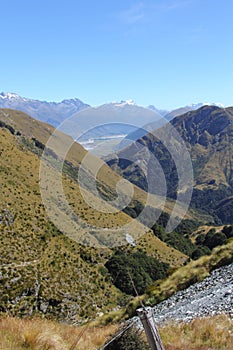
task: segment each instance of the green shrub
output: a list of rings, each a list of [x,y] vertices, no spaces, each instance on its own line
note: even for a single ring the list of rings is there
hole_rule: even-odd
[[[193,252],[191,256],[192,259],[195,260],[199,259],[199,258],[204,255],[208,255],[212,252],[211,251],[207,246],[201,246],[197,248],[193,251]]]
[[[226,235],[222,232],[215,232],[215,229],[210,229],[207,234],[203,243],[203,245],[207,246],[211,250],[216,247],[223,244],[226,244],[227,240],[227,239]]]
[[[1,128],[5,128],[9,130],[11,133],[12,134],[14,135],[15,134],[15,130],[12,126],[7,124],[2,121],[0,121],[0,126]]]
[[[224,226],[222,230],[222,233],[224,233],[228,239],[233,237],[233,227],[232,225],[230,226]]]
[[[35,146],[41,149],[42,150],[44,150],[45,146],[44,144],[35,138],[33,136],[32,140],[34,141]]]
[[[154,235],[174,248],[191,257],[193,252],[195,251],[197,247],[191,240],[187,233],[188,231],[187,226],[186,228],[185,223],[182,224],[184,225],[179,227],[180,232],[174,231],[167,233],[163,227],[158,225],[159,224],[155,224],[152,228]],[[163,215],[163,221],[164,219],[169,217],[168,214],[167,215]],[[186,220],[190,225],[191,220]],[[182,226],[184,230],[184,232],[181,232],[181,231]]]
[[[154,280],[160,279],[164,277],[168,268],[167,264],[163,263],[152,257],[147,256],[144,252],[136,252],[132,254],[127,254],[121,251],[116,251],[115,253],[109,260],[105,265],[111,275],[113,280],[113,284],[123,292],[130,295],[136,295],[135,287],[138,294],[143,294],[145,291],[148,284],[152,283],[153,279]]]

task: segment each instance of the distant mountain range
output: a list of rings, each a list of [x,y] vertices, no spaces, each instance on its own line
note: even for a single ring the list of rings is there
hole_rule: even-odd
[[[164,113],[160,113],[161,111],[154,108],[147,108],[137,105],[134,101],[130,100],[108,103],[95,107],[86,104],[77,98],[71,99],[66,99],[60,102],[51,102],[35,100],[22,97],[14,93],[8,93],[2,92],[0,95],[0,108],[9,108],[22,111],[39,120],[50,124],[56,127],[65,120],[76,114],[78,119],[80,129],[84,132],[97,124],[100,125],[114,123],[130,124],[129,126],[119,127],[112,131],[112,133],[127,133],[133,130],[131,126],[138,127],[151,122],[161,117]],[[98,130],[97,134],[100,134]]]
[[[101,157],[105,156],[123,148],[134,140],[145,135],[147,131],[150,131],[162,126],[172,119],[176,116],[192,110],[195,110],[206,104],[200,103],[182,107],[171,111],[159,109],[152,105],[145,107],[137,105],[133,100],[123,100],[119,102],[108,103],[95,107],[90,106],[77,98],[71,99],[65,99],[60,102],[49,102],[25,98],[13,93],[8,93],[2,92],[0,95],[0,108],[8,108],[24,112],[34,118],[57,127],[63,123],[61,127],[63,131],[82,144],[84,148]],[[122,139],[126,137],[126,141]]]
[[[6,93],[2,92],[0,95],[0,108],[9,108],[22,111],[35,118],[39,120],[50,124],[56,127],[64,120],[68,118],[77,112],[85,108],[90,106],[86,104],[80,100],[76,98],[72,99],[65,99],[59,103],[53,102],[41,101],[22,97],[17,94],[13,93]]]
[[[32,117],[44,122],[48,123],[56,127],[62,122],[73,115],[88,108],[88,113],[86,110],[83,116],[98,119],[99,125],[106,123],[112,123],[116,118],[115,122],[119,122],[131,124],[140,127],[159,119],[160,117],[164,117],[168,120],[170,120],[176,116],[191,110],[195,110],[204,105],[214,105],[223,107],[221,104],[203,103],[194,104],[172,110],[172,111],[159,109],[152,105],[145,107],[137,105],[133,100],[128,100],[103,104],[97,107],[93,107],[77,98],[69,99],[65,99],[60,102],[49,102],[26,98],[15,93],[1,92],[0,95],[0,108],[9,108],[22,111],[26,113]],[[84,128],[86,131],[87,127],[85,122]]]

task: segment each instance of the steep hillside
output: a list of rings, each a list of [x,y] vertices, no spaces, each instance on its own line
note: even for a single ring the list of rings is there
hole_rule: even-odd
[[[196,186],[221,185],[232,186],[233,180],[232,168],[233,126],[233,109],[232,107],[224,109],[212,106],[205,106],[197,111],[188,113],[174,119],[172,124],[180,134],[188,146],[193,160],[195,175],[195,182]]]
[[[24,138],[32,140],[29,143],[25,141],[25,146],[32,150],[34,152],[41,154],[44,148],[44,147],[54,130],[49,124],[45,124],[33,119],[24,113],[7,109],[2,109],[0,112],[0,120],[6,124],[11,126],[21,134],[21,140],[24,141]],[[118,183],[122,178],[113,171],[103,162],[94,156],[88,155],[89,164],[89,176],[93,176],[97,178],[97,187],[104,197],[108,199],[113,199],[117,196],[116,188]],[[55,139],[53,146],[58,153],[60,149],[68,149],[65,159],[66,162],[63,170],[67,170],[67,172],[73,179],[77,180],[77,175],[78,169],[83,160],[87,156],[87,151],[77,143],[73,141],[70,137],[59,132],[58,131],[53,139]],[[136,211],[134,214],[138,214],[137,207],[141,207],[146,204],[151,207],[154,207],[156,210],[161,208],[161,198],[147,193],[142,190],[138,187],[134,186],[133,189],[132,202],[128,205],[130,210],[126,210],[127,212]],[[203,217],[192,211],[186,213],[186,219],[209,220],[211,219],[208,217]],[[162,204],[165,204],[163,210],[168,213],[172,213],[174,202],[169,200]],[[92,181],[83,185],[90,191],[93,192]],[[124,190],[122,186],[122,190],[127,196],[128,189]],[[35,147],[36,141],[39,141],[39,147]],[[98,170],[97,174],[95,174],[97,168]]]
[[[148,134],[126,149],[120,152],[112,160],[108,160],[108,164],[117,172],[143,189],[147,189],[147,185],[140,169],[140,162],[142,164],[149,160],[152,154],[160,162],[166,179],[168,197],[172,198],[176,198],[179,178],[177,170],[177,165],[170,152],[164,144],[169,145],[180,155],[181,167],[185,167],[186,161],[184,158],[182,166],[182,148],[172,134],[172,127],[176,130],[184,141],[191,158],[194,178],[194,187],[191,204],[193,207],[204,210],[215,217],[216,222],[221,223],[233,223],[233,218],[232,213],[233,203],[232,199],[233,189],[233,108],[222,109],[215,106],[205,106],[196,111],[189,112],[172,120],[169,124],[158,130]],[[186,189],[181,187],[178,191],[185,196]],[[152,176],[158,182],[158,177],[155,172]],[[126,162],[129,156],[133,165]],[[135,161],[138,161],[138,167],[135,167]],[[152,193],[158,190],[152,187]],[[143,150],[138,146],[144,146]]]
[[[96,317],[98,313],[110,310],[123,302],[125,296],[113,286],[110,275],[104,265],[113,253],[111,249],[100,242],[106,242],[105,229],[121,227],[133,219],[123,212],[102,214],[96,210],[85,201],[75,178],[78,167],[86,152],[79,144],[74,144],[68,155],[68,160],[65,164],[62,181],[67,200],[76,215],[84,221],[77,222],[75,235],[63,234],[50,220],[46,211],[40,195],[39,178],[40,158],[43,146],[53,130],[49,125],[41,123],[18,111],[6,110],[0,110],[0,150],[1,154],[0,163],[1,179],[0,206],[0,221],[1,243],[0,248],[1,270],[0,279],[1,311],[23,316],[39,313],[51,317],[55,317],[59,319],[80,322],[88,318]],[[185,255],[170,247],[149,232],[140,238],[139,243],[135,242],[136,247],[126,247],[129,251],[138,247],[150,255],[173,266],[178,266],[184,263],[187,259]],[[111,196],[113,183],[119,178],[106,166],[107,174],[104,169],[100,175],[99,185],[103,186],[105,195]],[[87,187],[83,191],[90,197],[92,204],[100,201]],[[51,174],[55,178],[57,174],[55,168],[51,168]],[[62,203],[59,201],[61,220],[63,216]],[[138,197],[143,198],[142,191],[138,190]],[[100,230],[98,234],[94,228],[99,226]],[[108,185],[103,183],[108,178]]]
[[[113,287],[110,281],[105,278],[99,271],[103,265],[104,259],[100,257],[110,254],[108,250],[98,251],[91,248],[83,247],[60,232],[48,219],[41,200],[38,183],[38,175],[39,161],[37,157],[18,143],[10,133],[0,129],[1,137],[1,246],[1,310],[17,315],[28,315],[39,312],[62,319],[79,320],[88,317],[114,305],[118,293]]]

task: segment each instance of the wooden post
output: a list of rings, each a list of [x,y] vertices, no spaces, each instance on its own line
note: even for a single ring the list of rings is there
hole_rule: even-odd
[[[137,312],[143,325],[147,338],[152,350],[164,350],[164,348],[157,328],[153,317],[153,313],[152,308],[148,307],[144,308],[141,308],[137,310]]]

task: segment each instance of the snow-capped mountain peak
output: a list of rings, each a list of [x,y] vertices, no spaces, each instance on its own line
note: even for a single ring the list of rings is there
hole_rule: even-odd
[[[134,106],[138,105],[131,99],[127,99],[129,100],[122,100],[119,102],[113,101],[111,104],[115,105],[117,107],[124,107],[128,105]]]
[[[26,113],[35,118],[48,123],[52,124],[53,126],[57,126],[63,121],[81,110],[90,106],[84,103],[80,100],[76,98],[68,100],[64,100],[60,102],[50,102],[31,99],[26,98],[22,97],[15,93],[1,92],[0,95],[0,108],[9,108],[19,110]]]
[[[20,96],[14,93],[5,92],[1,92],[0,94],[0,98],[5,99],[20,99]]]
[[[136,103],[131,99],[127,100],[124,101],[123,99],[121,102],[121,104],[134,105],[136,105]]]

